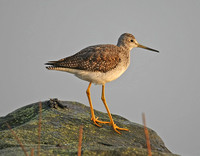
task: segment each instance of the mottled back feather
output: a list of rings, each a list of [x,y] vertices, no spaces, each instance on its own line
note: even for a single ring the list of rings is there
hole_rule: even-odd
[[[60,67],[76,69],[90,71],[94,72],[98,71],[102,72],[106,72],[115,68],[121,60],[120,61],[119,53],[121,50],[122,49],[114,45],[97,45],[95,46],[91,46],[84,49],[74,55],[61,59],[57,61],[51,61],[48,63],[46,64],[51,65],[54,67]]]

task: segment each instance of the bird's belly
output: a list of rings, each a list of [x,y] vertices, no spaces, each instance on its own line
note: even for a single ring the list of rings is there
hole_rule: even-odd
[[[117,67],[109,71],[104,73],[105,72],[98,72],[84,71],[80,71],[76,73],[74,73],[75,75],[76,76],[81,79],[84,80],[97,84],[104,84],[106,83],[114,80],[121,76],[126,70],[128,66],[124,67],[126,66],[117,66]]]

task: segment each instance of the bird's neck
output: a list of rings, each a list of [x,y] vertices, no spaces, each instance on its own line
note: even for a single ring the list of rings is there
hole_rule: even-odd
[[[123,43],[124,42],[118,42],[117,45],[119,47],[123,49],[123,50],[130,51],[131,50],[129,46],[128,45]]]
[[[130,51],[131,50],[130,47],[127,46],[122,44],[118,44],[116,45],[126,51]]]

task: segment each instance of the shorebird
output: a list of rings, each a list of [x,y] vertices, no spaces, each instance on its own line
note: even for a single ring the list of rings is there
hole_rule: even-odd
[[[159,51],[142,45],[138,43],[133,35],[128,33],[124,33],[119,37],[117,45],[107,44],[103,44],[91,46],[83,49],[77,53],[71,56],[61,59],[57,61],[50,61],[45,64],[47,69],[52,70],[62,71],[74,74],[77,77],[81,79],[89,82],[89,85],[86,91],[90,106],[91,112],[91,119],[97,127],[101,127],[100,123],[101,124],[110,124],[117,133],[122,134],[118,131],[121,130],[128,131],[128,129],[119,127],[114,123],[113,119],[106,102],[105,95],[105,84],[116,79],[122,75],[127,69],[130,63],[130,52],[133,48],[138,47],[146,49],[151,51],[158,52]],[[90,93],[91,83],[102,85],[102,93],[101,98],[104,104],[108,114],[110,121],[102,121],[97,117],[95,117]]]

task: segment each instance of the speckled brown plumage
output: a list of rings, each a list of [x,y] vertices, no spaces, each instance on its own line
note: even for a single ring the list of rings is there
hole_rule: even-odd
[[[57,61],[51,61],[46,65],[51,65],[54,67],[59,67],[76,69],[90,71],[94,72],[97,71],[104,72],[104,73],[112,69],[114,69],[121,60],[119,56],[119,54],[121,50],[122,49],[114,45],[97,45],[95,46],[91,46],[84,49],[72,56],[61,59]]]

